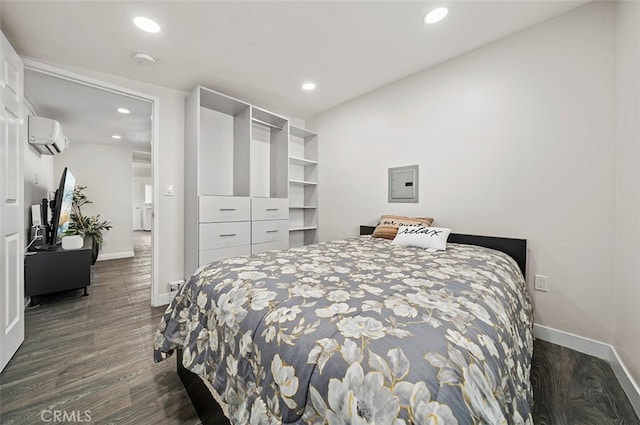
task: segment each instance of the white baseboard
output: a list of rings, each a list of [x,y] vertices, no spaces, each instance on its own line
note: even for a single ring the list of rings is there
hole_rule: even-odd
[[[609,360],[612,347],[611,345],[587,338],[579,336],[566,332],[540,325],[534,323],[534,336],[539,339],[569,348],[579,352],[593,356],[602,359]]]
[[[98,256],[97,261],[112,260],[112,259],[129,258],[134,257],[135,255],[133,251],[122,251],[124,252],[106,253],[100,253]]]
[[[166,292],[168,293],[163,293],[159,294],[157,300],[151,304],[155,307],[166,305],[168,305],[172,300],[175,293],[176,292]]]
[[[640,417],[640,387],[631,376],[628,370],[619,356],[614,346],[611,346],[611,356],[609,361],[615,374],[628,397],[637,415]]]
[[[534,336],[539,339],[569,348],[579,352],[603,359],[609,362],[619,382],[630,401],[637,415],[640,416],[640,387],[634,380],[613,346],[605,343],[544,326],[536,324],[534,326]]]

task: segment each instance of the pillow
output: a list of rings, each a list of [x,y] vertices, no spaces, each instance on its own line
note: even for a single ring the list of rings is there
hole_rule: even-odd
[[[390,215],[382,215],[377,226],[372,235],[373,237],[389,239],[391,240],[395,238],[398,231],[398,225],[415,226],[424,226],[428,227],[433,223],[433,218],[426,218],[420,217],[414,218],[402,216]]]
[[[447,240],[452,229],[447,228],[420,226],[407,226],[401,225],[395,238],[392,242],[392,244],[403,246],[410,246],[423,248],[427,248],[435,250],[445,250]]]

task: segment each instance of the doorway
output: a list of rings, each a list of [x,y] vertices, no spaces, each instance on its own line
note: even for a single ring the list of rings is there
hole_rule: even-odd
[[[100,214],[100,219],[110,221],[113,226],[105,235],[105,244],[98,258],[99,266],[103,261],[132,258],[142,254],[148,257],[140,264],[148,264],[150,281],[147,300],[154,306],[160,304],[158,286],[158,243],[154,234],[158,221],[157,201],[159,176],[157,170],[158,144],[158,127],[159,101],[156,97],[34,61],[25,59],[25,92],[29,107],[38,115],[58,121],[71,144],[62,153],[50,158],[25,158],[25,202],[38,202],[42,193],[55,189],[57,174],[67,166],[75,173],[78,185],[87,186],[86,194],[92,202],[84,207],[90,215]],[[136,214],[134,191],[141,178],[145,180],[145,201]]]

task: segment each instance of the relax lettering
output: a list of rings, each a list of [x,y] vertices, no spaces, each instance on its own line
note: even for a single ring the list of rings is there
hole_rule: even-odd
[[[442,233],[442,230],[437,230],[426,227],[418,226],[414,226],[412,227],[406,228],[402,230],[399,234],[424,234],[431,237],[438,236]]]

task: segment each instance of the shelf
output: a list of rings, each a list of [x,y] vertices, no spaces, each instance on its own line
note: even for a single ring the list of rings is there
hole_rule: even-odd
[[[229,115],[236,116],[245,110],[250,107],[250,105],[231,97],[214,91],[201,86],[199,86],[195,89],[199,91],[200,106],[205,108],[214,110]]]
[[[252,122],[260,125],[278,130],[282,130],[282,126],[275,125],[265,121],[260,120],[256,118],[251,118],[251,120]]]
[[[291,125],[289,127],[291,135],[303,138],[311,138],[316,136],[315,134],[305,129]]]
[[[313,182],[300,180],[296,180],[290,179],[289,182],[290,183],[304,185],[315,185],[319,184],[317,182]]]
[[[289,160],[292,164],[305,166],[312,165],[317,165],[318,163],[319,162],[313,160],[302,158],[291,156],[290,155]]]
[[[252,105],[251,112],[251,118],[253,122],[280,130],[285,127],[288,121],[287,119],[283,117],[253,106]]]
[[[317,228],[317,226],[303,226],[305,227],[300,227],[290,228],[289,231],[292,232],[302,231],[311,230],[316,230]]]
[[[291,247],[309,245],[318,243],[318,185],[318,139],[315,133],[289,123],[289,150],[288,154],[289,184],[289,222],[290,226],[289,233],[289,242]]]

